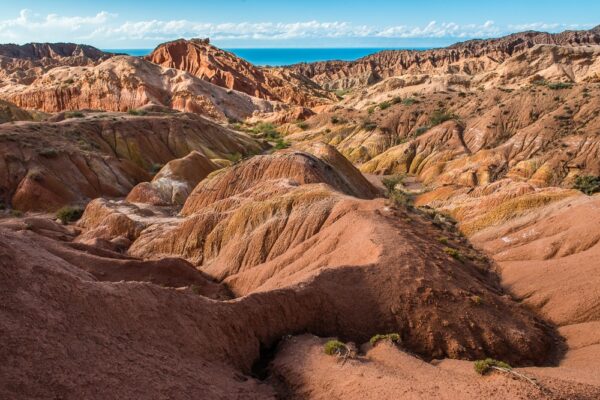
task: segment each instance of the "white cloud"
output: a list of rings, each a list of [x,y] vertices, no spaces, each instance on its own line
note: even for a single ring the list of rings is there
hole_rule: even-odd
[[[45,16],[40,16],[27,9],[22,9],[18,16],[12,19],[0,20],[0,39],[35,41],[65,41],[75,34],[88,31],[94,27],[104,25],[115,19],[118,15],[102,11],[92,16],[62,16],[55,14],[49,14]]]
[[[0,41],[73,41],[98,43],[162,41],[183,37],[209,37],[214,40],[262,40],[260,41],[323,38],[331,39],[344,38],[406,39],[417,38],[453,38],[460,39],[493,37],[516,31],[533,29],[554,31],[564,29],[588,28],[589,26],[537,23],[500,27],[490,20],[479,24],[461,24],[432,21],[423,26],[402,25],[382,27],[362,25],[336,21],[331,22],[311,21],[288,23],[263,22],[221,23],[217,24],[183,19],[177,20],[137,20],[121,21],[116,14],[103,11],[91,16],[64,16],[53,14],[43,16],[28,10],[22,10],[19,15],[11,19],[0,20]]]
[[[521,31],[532,30],[554,32],[569,30],[589,29],[595,26],[592,24],[570,24],[552,23],[536,22],[534,23],[523,24],[513,25],[509,25],[508,28],[515,31]]]

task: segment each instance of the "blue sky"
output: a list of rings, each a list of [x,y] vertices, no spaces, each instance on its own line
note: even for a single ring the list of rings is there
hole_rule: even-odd
[[[164,41],[182,37],[210,37],[215,44],[224,47],[420,47],[441,46],[468,39],[494,37],[517,31],[531,29],[555,32],[567,29],[586,29],[600,24],[600,1],[524,1],[505,0],[453,1],[431,0],[419,1],[347,0],[343,1],[309,0],[296,1],[242,0],[182,1],[178,0],[146,1],[121,0],[87,2],[81,1],[46,1],[3,1],[0,19],[0,42],[26,43],[32,41],[65,41],[91,44],[103,48],[150,48]]]

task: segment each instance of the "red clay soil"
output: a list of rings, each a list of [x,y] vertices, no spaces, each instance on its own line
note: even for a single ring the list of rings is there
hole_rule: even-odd
[[[283,398],[324,400],[335,399],[449,399],[597,399],[600,395],[600,388],[563,379],[543,376],[534,369],[516,369],[520,373],[535,379],[538,386],[509,374],[494,372],[482,377],[475,372],[471,362],[456,360],[446,360],[428,363],[403,350],[401,345],[397,346],[385,340],[377,343],[375,348],[368,344],[363,347],[364,353],[350,359],[343,359],[324,353],[325,340],[307,334],[282,340],[271,368],[274,375],[270,378],[275,387],[279,388]]]

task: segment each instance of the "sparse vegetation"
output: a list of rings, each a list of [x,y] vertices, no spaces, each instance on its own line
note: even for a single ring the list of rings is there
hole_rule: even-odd
[[[367,131],[372,131],[376,129],[377,128],[377,124],[373,122],[369,121],[364,121],[361,128]]]
[[[347,346],[342,342],[338,340],[330,340],[324,344],[324,350],[325,354],[330,355],[334,355],[343,356],[349,353],[349,350]]]
[[[421,136],[423,134],[428,131],[429,128],[425,126],[424,127],[420,127],[416,129],[415,129],[414,133],[415,137]]]
[[[195,284],[191,284],[189,287],[193,294],[199,295],[201,294],[201,290],[199,286]]]
[[[464,258],[461,252],[458,250],[451,247],[445,247],[443,250],[444,252],[460,262],[464,262]]]
[[[158,163],[153,163],[150,167],[150,173],[154,175],[158,173],[163,167],[165,165]]]
[[[414,104],[418,102],[417,100],[411,97],[407,98],[406,97],[403,101],[402,99],[402,104],[408,106]]]
[[[572,88],[573,84],[572,83],[564,82],[548,82],[547,80],[543,79],[538,79],[532,82],[534,85],[541,86],[545,86],[553,90],[569,89]]]
[[[512,370],[512,367],[507,363],[490,358],[485,358],[487,359],[476,361],[474,364],[474,368],[477,373],[481,375],[484,375],[492,369],[497,369],[501,370],[508,371]]]
[[[341,99],[343,99],[350,91],[350,89],[339,89],[335,91],[336,96]]]
[[[401,175],[394,175],[382,179],[382,183],[386,188],[388,192],[389,193],[393,192],[398,184],[403,182],[405,176]]]
[[[555,83],[548,83],[547,85],[549,89],[555,90],[568,89],[572,88],[572,84],[571,83],[557,82]]]
[[[296,127],[297,125],[300,129],[304,130],[308,129],[309,126],[308,123],[307,123],[303,121],[300,121],[296,123]]]
[[[391,102],[387,101],[380,102],[378,106],[380,110],[384,110],[388,108],[392,105]]]
[[[22,217],[23,215],[23,213],[19,210],[15,209],[11,209],[10,211],[10,215],[13,217]]]
[[[538,384],[535,379],[527,376],[514,370],[508,363],[490,358],[485,358],[487,359],[476,361],[474,364],[474,369],[479,375],[484,375],[493,370],[512,375],[520,379],[524,380],[528,382],[536,387],[541,390],[545,390],[545,388]]]
[[[129,109],[128,112],[129,115],[139,116],[143,116],[147,115],[147,112],[145,110]]]
[[[278,150],[284,149],[290,147],[291,144],[283,139],[284,138],[277,138],[275,142],[274,148]]]
[[[392,333],[388,334],[378,334],[373,336],[370,340],[370,344],[373,346],[378,342],[382,340],[387,340],[396,343],[400,342],[401,338],[399,334],[397,333]]]
[[[274,142],[273,148],[277,150],[286,148],[290,147],[290,143],[286,141],[281,135],[275,126],[275,125],[269,122],[258,122],[247,131],[261,138],[263,138],[270,142]],[[305,129],[309,127],[305,122],[299,121],[298,123],[301,129]],[[306,124],[306,127],[304,128],[303,124]]]
[[[48,158],[55,158],[58,154],[57,150],[53,148],[47,148],[40,150],[38,153],[40,156]]]
[[[481,297],[477,295],[472,295],[474,296],[470,296],[470,300],[476,305],[480,305],[484,302],[483,301]]]
[[[84,211],[83,208],[75,206],[66,206],[59,209],[56,213],[56,217],[65,225],[72,222],[79,220],[83,214]]]
[[[388,198],[392,201],[395,206],[412,207],[412,205],[413,201],[411,196],[407,193],[402,190],[395,189],[392,193],[388,194]]]
[[[430,127],[435,126],[452,119],[459,119],[457,118],[459,117],[454,114],[441,109],[437,110],[435,110],[432,114],[430,118]]]
[[[76,111],[70,111],[72,112],[67,112],[65,113],[65,117],[66,119],[75,118],[84,118],[85,116],[82,112]]]
[[[574,188],[588,195],[592,195],[595,193],[600,192],[600,176],[586,175],[579,176],[575,179]]]
[[[340,121],[338,117],[336,116],[332,116],[330,120],[332,124],[338,124]]]
[[[443,243],[441,244],[447,245],[449,242],[449,238],[444,236],[438,238],[438,242]]]

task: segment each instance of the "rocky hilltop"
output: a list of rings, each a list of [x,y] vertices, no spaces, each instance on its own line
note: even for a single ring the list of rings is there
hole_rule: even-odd
[[[0,382],[0,398],[105,399],[109,392],[120,398],[229,399],[600,399],[600,263],[600,31],[596,29],[555,34],[526,32],[489,40],[476,40],[428,51],[385,51],[354,62],[333,61],[280,68],[257,67],[200,39],[163,43],[147,58],[106,54],[90,47],[66,44],[3,46],[0,62],[0,150]]]
[[[231,53],[211,45],[208,39],[181,39],[159,45],[146,59],[161,66],[187,71],[193,75],[219,86],[240,91],[255,97],[288,103],[306,107],[311,107],[329,103],[336,99],[333,94],[324,90],[305,76],[283,68],[263,68],[255,66]]]
[[[83,66],[94,65],[113,56],[113,54],[104,52],[91,46],[68,43],[30,43],[25,45],[5,44],[0,46],[0,86],[4,86],[8,82],[28,84],[35,80],[38,75],[52,68],[59,66]]]
[[[372,84],[393,76],[441,73],[466,74],[471,75],[492,70],[509,58],[540,45],[577,46],[600,45],[600,27],[585,31],[570,31],[554,34],[533,31],[514,34],[497,39],[473,40],[460,43],[445,48],[422,51],[400,50],[381,51],[352,62],[332,61],[298,64],[288,68],[307,77],[326,88],[339,89],[358,87]]]

